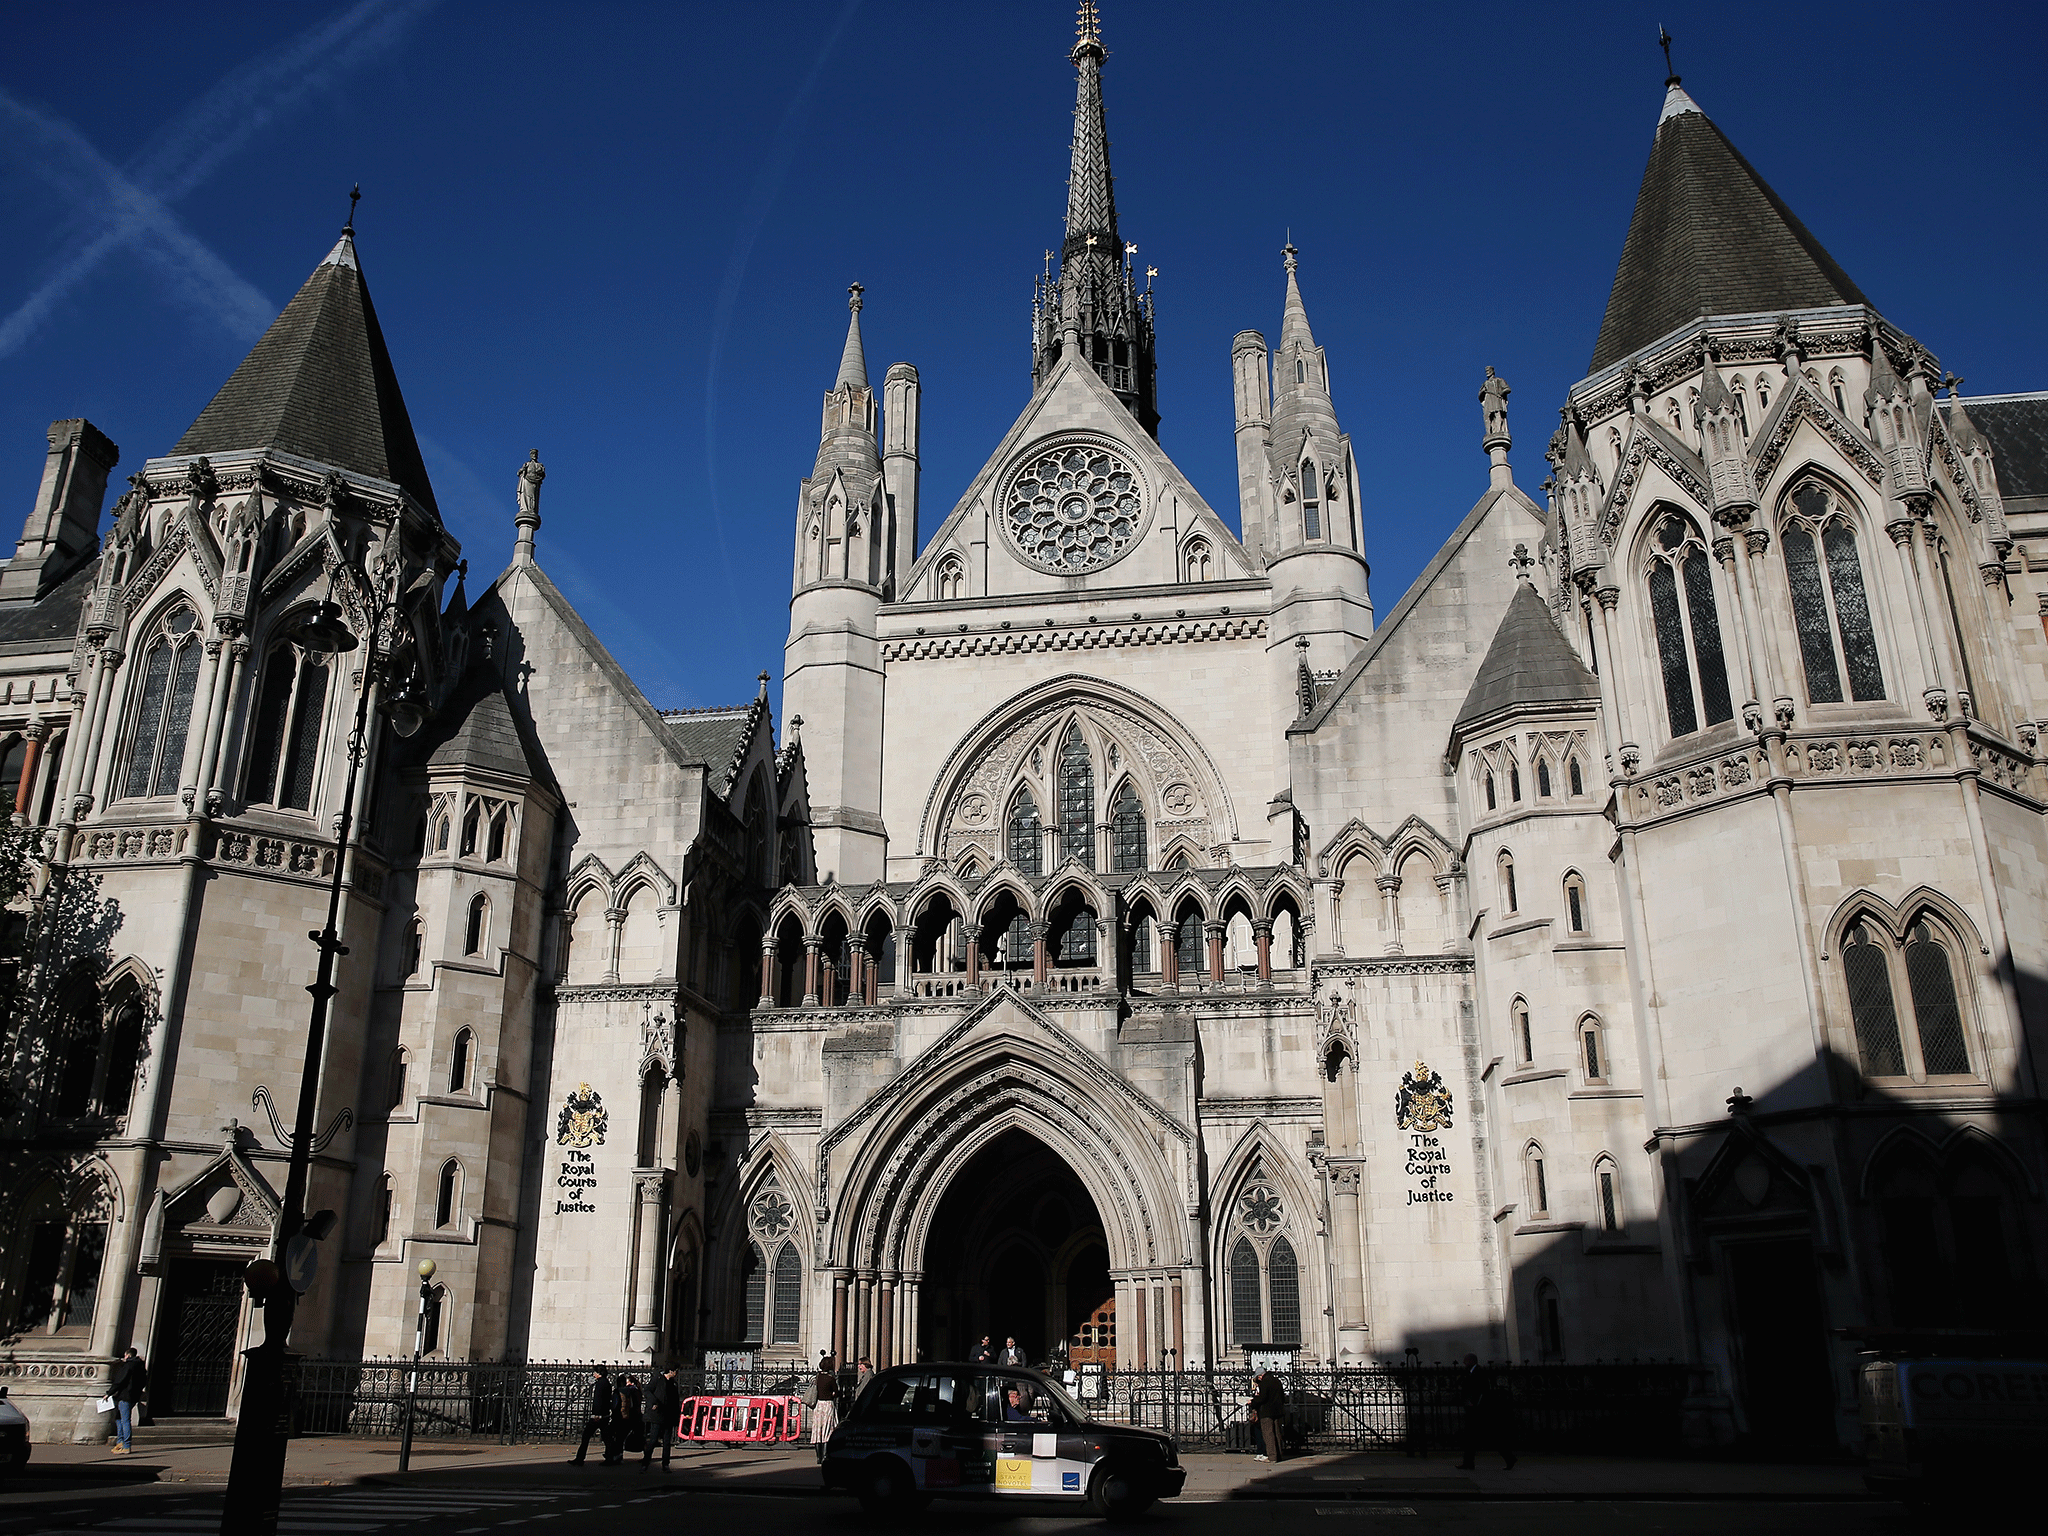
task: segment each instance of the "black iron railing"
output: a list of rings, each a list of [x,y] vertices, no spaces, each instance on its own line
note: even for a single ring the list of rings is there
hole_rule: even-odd
[[[1673,1362],[1489,1366],[1490,1398],[1512,1416],[1517,1442],[1528,1449],[1652,1453],[1681,1449],[1685,1399],[1703,1388],[1701,1369]],[[1375,1365],[1285,1372],[1288,1441],[1296,1448],[1320,1450],[1410,1449],[1458,1443],[1472,1389],[1457,1366]],[[588,1363],[486,1362],[424,1363],[419,1369],[413,1408],[415,1437],[493,1439],[503,1443],[573,1440],[582,1432],[593,1381]],[[1253,1431],[1246,1407],[1255,1389],[1249,1369],[1219,1369],[1196,1372],[1084,1371],[1072,1390],[1093,1418],[1165,1430],[1186,1450],[1251,1449]],[[296,1364],[292,1416],[295,1433],[396,1437],[403,1421],[412,1366],[408,1360],[307,1360]],[[727,1393],[797,1395],[807,1386],[807,1373],[759,1369],[679,1371],[682,1396]],[[646,1383],[649,1372],[631,1365],[613,1368]]]

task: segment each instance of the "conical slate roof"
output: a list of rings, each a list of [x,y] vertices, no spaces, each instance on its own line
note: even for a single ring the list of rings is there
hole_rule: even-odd
[[[480,660],[472,664],[467,674],[411,745],[414,760],[430,767],[474,767],[518,778],[548,781],[546,768],[521,731],[504,692],[502,680],[490,663]]]
[[[856,284],[851,298],[849,326],[834,387],[835,391],[849,387],[865,390],[869,388],[859,318],[861,306],[860,285]]]
[[[1512,706],[1591,702],[1599,699],[1599,683],[1561,635],[1532,583],[1522,580],[1510,602],[1453,727],[1454,737],[1468,725]]]
[[[352,233],[346,232],[175,446],[175,454],[217,454],[274,448],[323,464],[397,483],[425,507],[438,513],[433,491],[357,257]]]
[[[1859,288],[1674,79],[1670,84],[1589,371],[1599,370],[1700,315],[1772,312],[1868,302]]]

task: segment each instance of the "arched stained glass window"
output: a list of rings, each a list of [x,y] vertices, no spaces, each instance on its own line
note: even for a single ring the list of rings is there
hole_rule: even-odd
[[[289,645],[273,650],[267,664],[260,694],[244,796],[248,803],[303,810],[310,809],[329,675],[327,665],[312,654],[302,657]]]
[[[142,688],[122,793],[127,797],[176,794],[184,756],[202,652],[194,614],[183,607],[170,616],[147,650],[142,676]]]
[[[1035,800],[1028,789],[1020,789],[1013,802],[1008,822],[1008,859],[1022,873],[1032,878],[1042,875],[1043,843],[1039,813]]]
[[[1267,1257],[1272,1321],[1270,1343],[1292,1345],[1301,1343],[1301,1309],[1298,1265],[1294,1251],[1286,1237],[1275,1239]]]
[[[1078,859],[1084,868],[1096,868],[1095,849],[1094,783],[1092,765],[1087,746],[1077,725],[1070,725],[1061,746],[1058,763],[1057,803],[1064,859]]]
[[[1144,807],[1131,783],[1127,779],[1119,788],[1112,803],[1111,813],[1114,871],[1120,873],[1143,872],[1147,867],[1147,833]]]
[[[767,1282],[768,1275],[766,1262],[759,1244],[750,1242],[743,1258],[743,1286],[745,1317],[744,1338],[747,1343],[765,1342]]]
[[[1924,1072],[1928,1075],[1966,1074],[1970,1070],[1961,1017],[1949,955],[1924,919],[1911,929],[1903,954],[1917,1025]]]
[[[798,1342],[800,1319],[801,1285],[801,1261],[794,1243],[785,1243],[778,1252],[774,1267],[773,1335],[769,1342],[776,1344],[794,1344]]]
[[[1703,724],[1712,725],[1734,718],[1707,548],[1695,525],[1678,513],[1664,513],[1652,537],[1646,576],[1671,736],[1690,735]]]
[[[1300,472],[1305,539],[1318,539],[1322,537],[1320,506],[1321,484],[1313,460],[1304,459]]]
[[[1844,676],[1855,701],[1877,700],[1886,696],[1853,525],[1832,492],[1818,482],[1808,481],[1792,492],[1793,515],[1783,524],[1780,535],[1809,700],[1814,703],[1842,702]]]
[[[1232,1249],[1229,1265],[1231,1343],[1236,1346],[1263,1343],[1259,1267],[1256,1252],[1249,1238],[1240,1237]]]
[[[1177,923],[1175,936],[1177,968],[1184,976],[1199,972],[1204,967],[1203,946],[1203,921],[1199,913],[1191,909],[1183,912]]]
[[[1887,957],[1864,923],[1856,923],[1846,932],[1841,957],[1850,999],[1853,1026],[1864,1071],[1871,1076],[1903,1076],[1905,1067]]]

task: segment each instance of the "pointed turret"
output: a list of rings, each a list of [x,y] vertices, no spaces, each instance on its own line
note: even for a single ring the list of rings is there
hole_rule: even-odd
[[[1055,275],[1050,269],[1039,279],[1034,296],[1034,387],[1042,385],[1069,347],[1078,350],[1149,433],[1157,435],[1156,370],[1151,290],[1138,291],[1130,257],[1136,250],[1123,244],[1117,225],[1101,77],[1106,51],[1102,43],[1096,0],[1080,0],[1078,39],[1069,55],[1076,70],[1076,98],[1065,233]]]
[[[1995,548],[2000,540],[2010,542],[1991,441],[1978,428],[1966,411],[1961,391],[1964,380],[1952,376],[1944,381],[1949,391],[1945,420],[1947,431],[1961,459],[1962,472],[1975,492]]]
[[[1547,455],[1555,468],[1551,494],[1559,517],[1566,527],[1575,578],[1598,570],[1606,559],[1606,549],[1599,532],[1598,518],[1605,492],[1586,444],[1583,423],[1574,409],[1561,409],[1561,422]]]
[[[861,304],[862,285],[856,283],[851,286],[849,326],[834,387],[835,393],[851,390],[867,391],[869,387],[859,319]]]
[[[324,465],[397,484],[430,512],[437,512],[434,494],[359,262],[352,224],[175,446],[173,454],[214,457],[273,449]]]
[[[1589,371],[1598,371],[1701,315],[1758,313],[1866,303],[1860,289],[1690,97],[1675,74],[1668,79],[1666,97]]]
[[[1744,430],[1734,395],[1721,377],[1712,346],[1705,349],[1701,391],[1694,405],[1694,422],[1700,434],[1702,455],[1708,468],[1713,517],[1724,527],[1743,527],[1757,508],[1757,496],[1749,467]]]
[[[1871,335],[1871,375],[1864,397],[1868,427],[1873,441],[1886,458],[1890,471],[1890,493],[1903,507],[1928,494],[1927,460],[1922,418],[1911,390],[1895,371],[1881,337],[1874,329]]]
[[[820,445],[810,481],[820,496],[836,470],[859,476],[877,476],[880,468],[875,399],[868,383],[860,324],[864,287],[856,281],[849,288],[849,325],[834,386],[824,397]]]
[[[1314,340],[1298,283],[1298,253],[1291,243],[1282,250],[1286,284],[1280,344],[1273,358],[1273,407],[1269,429],[1269,473],[1278,525],[1273,543],[1278,551],[1321,540],[1346,549],[1358,549],[1357,508],[1348,440],[1339,427],[1330,391],[1327,359]]]

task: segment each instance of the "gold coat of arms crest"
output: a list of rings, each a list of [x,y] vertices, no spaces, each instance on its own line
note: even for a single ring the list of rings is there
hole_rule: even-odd
[[[558,1144],[566,1147],[587,1148],[603,1145],[608,1125],[608,1111],[603,1107],[600,1095],[591,1089],[589,1083],[579,1083],[575,1091],[569,1094],[558,1118],[557,1136]]]
[[[1438,1073],[1432,1071],[1422,1060],[1416,1059],[1410,1072],[1405,1073],[1396,1096],[1397,1125],[1402,1131],[1429,1132],[1452,1127],[1453,1095]]]

